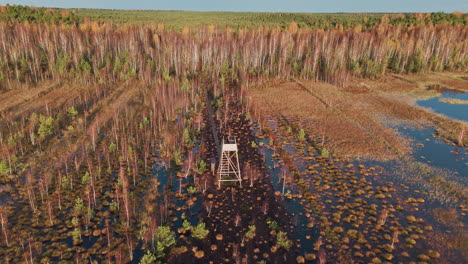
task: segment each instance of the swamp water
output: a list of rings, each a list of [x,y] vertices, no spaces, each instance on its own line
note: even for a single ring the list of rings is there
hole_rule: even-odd
[[[438,96],[428,99],[421,100],[417,101],[417,104],[425,108],[428,108],[437,113],[445,115],[450,118],[456,119],[462,121],[468,121],[468,92],[466,92],[444,88],[440,86],[428,86],[427,90],[438,92]]]
[[[456,230],[449,230],[438,224],[432,213],[433,208],[447,208],[447,204],[456,205],[456,200],[446,200],[450,203],[443,203],[431,197],[429,189],[425,189],[420,183],[412,184],[411,180],[400,188],[399,184],[404,182],[401,175],[393,177],[391,175],[399,167],[410,167],[408,176],[426,166],[434,168],[436,173],[443,172],[438,176],[462,186],[466,186],[466,179],[468,167],[468,149],[464,147],[459,147],[436,136],[433,127],[418,128],[400,125],[393,127],[410,142],[414,152],[402,161],[381,162],[371,161],[352,161],[356,169],[360,163],[368,167],[382,168],[383,172],[380,176],[372,177],[375,182],[371,185],[375,188],[379,185],[387,185],[388,181],[393,182],[393,186],[401,191],[394,192],[394,198],[388,200],[402,205],[405,209],[403,215],[398,215],[400,219],[412,215],[424,220],[424,225],[434,226],[436,232],[456,232]],[[295,198],[290,199],[285,198],[285,204],[288,212],[294,215],[295,228],[293,237],[297,244],[302,245],[297,250],[300,255],[313,251],[313,244],[319,235],[318,228],[307,228],[308,220],[304,213],[305,211],[304,205]],[[283,188],[281,165],[277,163],[273,157],[275,151],[269,147],[268,139],[259,139],[260,149],[265,159],[273,185],[276,191],[281,192]],[[424,243],[418,242],[414,249],[412,258],[419,254],[427,254],[427,250],[433,247]],[[448,249],[443,254],[453,259],[463,259],[458,250]],[[291,144],[284,142],[283,148],[293,157],[297,153]],[[417,205],[404,203],[409,198],[427,200]],[[298,191],[295,187],[288,184],[285,191],[291,190],[294,195]],[[294,162],[301,171],[305,164],[301,162]],[[268,122],[268,126],[272,129],[277,129],[276,123]],[[367,202],[381,204],[378,200],[371,198]],[[309,173],[303,175],[304,179],[309,180]],[[377,243],[372,246],[380,247]],[[439,248],[440,253],[445,251]],[[463,222],[467,217],[462,217]],[[436,191],[432,194],[437,195]]]
[[[455,175],[464,179],[468,179],[468,148],[450,144],[444,140],[436,136],[434,128],[425,128],[421,129],[410,127],[399,126],[397,129],[403,136],[412,141],[413,152],[412,157],[417,161],[426,163],[438,168],[450,170]]]

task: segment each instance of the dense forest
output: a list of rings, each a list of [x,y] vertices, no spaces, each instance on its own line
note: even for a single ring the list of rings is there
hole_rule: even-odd
[[[142,26],[116,27],[110,24],[102,24],[92,22],[73,26],[26,24],[2,24],[0,33],[1,79],[5,88],[13,80],[23,82],[36,82],[49,79],[78,78],[84,81],[106,82],[136,78],[150,84],[156,75],[168,79],[173,77],[184,79],[202,72],[212,74],[218,78],[225,78],[228,73],[232,78],[245,80],[249,77],[268,78],[278,76],[285,78],[295,76],[307,79],[323,80],[345,86],[349,76],[375,78],[388,72],[399,73],[409,73],[433,71],[462,71],[467,69],[467,28],[463,26],[433,26],[427,25],[408,28],[397,26],[382,25],[370,31],[361,32],[353,30],[343,31],[337,29],[325,31],[319,30],[302,30],[293,25],[286,30],[272,29],[243,30],[234,33],[227,30],[217,30],[213,27],[180,33]]]
[[[89,18],[94,21],[111,22],[122,24],[141,24],[148,23],[163,24],[168,28],[180,31],[187,26],[192,28],[210,24],[218,25],[223,28],[228,27],[234,30],[240,29],[245,27],[251,29],[262,26],[286,28],[293,22],[297,23],[300,28],[324,29],[341,28],[345,30],[359,27],[365,30],[371,29],[378,25],[382,20],[388,20],[388,24],[406,26],[428,24],[466,25],[467,21],[467,15],[457,12],[451,14],[439,12],[433,13],[405,13],[393,14],[371,13],[352,14],[340,13],[252,13],[208,12],[170,11],[132,11],[110,10],[75,9],[78,16]]]
[[[164,24],[166,28],[181,31],[186,27],[194,28],[206,25],[217,25],[223,29],[227,27],[236,30],[244,28],[253,29],[264,26],[285,29],[293,22],[297,24],[299,28],[322,29],[326,30],[335,28],[345,30],[356,28],[363,30],[371,30],[383,22],[390,25],[410,26],[425,25],[468,25],[468,15],[460,12],[446,13],[441,12],[427,13],[401,13],[397,14],[369,13],[354,14],[338,13],[323,14],[319,13],[257,13],[207,12],[175,11],[151,11],[139,10],[135,11],[86,9],[73,9],[69,10],[53,8],[35,8],[26,6],[8,5],[1,8],[0,21],[15,22],[39,22],[51,24],[61,23],[66,24],[76,24],[87,21],[106,22],[112,22],[118,24]]]
[[[45,8],[35,8],[26,6],[14,5],[12,6],[9,5],[5,6],[0,6],[0,21],[9,22],[27,22],[32,23],[61,24],[77,24],[80,22],[80,18],[75,14],[77,13],[65,10]]]

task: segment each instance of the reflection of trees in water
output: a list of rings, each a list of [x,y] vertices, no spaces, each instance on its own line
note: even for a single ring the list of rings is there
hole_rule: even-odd
[[[425,88],[428,90],[435,91],[439,93],[447,94],[452,95],[461,94],[465,93],[464,91],[460,91],[460,90],[453,89],[443,86],[439,84],[434,84],[436,85],[430,85]]]

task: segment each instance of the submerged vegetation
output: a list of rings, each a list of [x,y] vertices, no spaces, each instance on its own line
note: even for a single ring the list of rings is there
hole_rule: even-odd
[[[8,6],[0,9],[0,259],[7,263],[93,262],[104,263],[262,263],[276,262],[294,263],[424,261],[464,262],[463,236],[441,235],[445,229],[463,233],[466,208],[466,189],[463,180],[453,180],[450,170],[438,170],[411,157],[412,145],[389,127],[385,117],[432,124],[447,143],[454,145],[457,158],[464,159],[466,150],[465,124],[436,115],[415,106],[400,92],[419,88],[408,76],[426,78],[436,71],[441,81],[461,87],[466,85],[465,73],[468,66],[466,14],[341,15],[289,14],[251,14],[189,13],[214,25],[178,28],[181,24],[160,25],[149,11],[73,10],[48,9]],[[234,138],[238,145],[243,184],[217,184],[217,162],[221,140]],[[234,19],[223,24],[215,22],[224,16],[250,18],[241,23]],[[396,160],[401,167],[391,171],[382,164]],[[120,22],[136,22],[132,25],[111,23],[122,15]],[[260,26],[244,27],[254,19]],[[443,249],[440,241],[446,241],[451,247]],[[233,29],[227,27],[230,22],[239,26]],[[446,71],[457,71],[457,78]]]
[[[439,101],[446,103],[453,104],[468,105],[468,101],[454,98],[440,98]]]

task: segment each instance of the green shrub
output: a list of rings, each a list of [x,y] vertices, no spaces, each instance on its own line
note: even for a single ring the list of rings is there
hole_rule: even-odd
[[[72,233],[73,241],[77,242],[78,241],[81,239],[81,232],[79,228],[74,228],[73,232]]]
[[[82,184],[85,185],[89,183],[90,179],[90,177],[89,172],[86,172],[82,177]]]
[[[83,205],[83,200],[79,197],[78,196],[75,200],[75,210],[77,215],[81,213],[82,213],[85,208],[84,203]]]
[[[190,230],[192,230],[192,226],[190,222],[186,219],[185,219],[182,225],[182,232],[184,233]]]
[[[278,227],[278,225],[276,221],[272,220],[268,220],[267,223],[268,227],[272,230],[276,230]]]
[[[329,151],[325,148],[324,147],[321,151],[321,156],[327,158],[329,157]]]
[[[198,174],[204,174],[202,173],[206,172],[207,168],[206,170],[206,163],[202,158],[200,161],[199,159],[198,166],[198,171],[197,169]]]
[[[209,233],[210,231],[204,227],[207,225],[203,222],[199,222],[198,225],[192,228],[192,237],[198,239],[205,239]]]
[[[72,225],[76,227],[80,226],[79,225],[79,219],[77,217],[73,217],[71,223],[72,221]]]
[[[55,70],[59,72],[60,74],[64,74],[67,73],[72,62],[71,57],[63,53],[60,53],[57,57],[55,64]]]
[[[148,250],[142,258],[139,263],[140,264],[152,264],[156,263],[157,259],[155,255],[154,257],[154,254]]]
[[[191,195],[193,195],[197,193],[198,192],[197,188],[193,186],[190,186],[187,188],[187,192]]]
[[[7,176],[9,174],[10,170],[8,164],[5,162],[0,162],[0,176]]]
[[[256,142],[254,141],[251,142],[251,147],[254,148],[258,147],[257,146]]]
[[[61,188],[66,190],[67,189],[71,186],[70,185],[71,182],[67,176],[63,176],[61,182]]]
[[[73,120],[75,119],[78,114],[78,112],[75,108],[75,107],[72,106],[67,109],[67,114],[69,117],[70,118]]]
[[[247,232],[245,236],[250,239],[253,239],[255,237],[256,231],[256,226],[254,225],[249,225],[248,229],[249,227],[249,230]]]
[[[46,117],[41,115],[40,114],[39,119],[40,125],[39,123],[38,133],[40,137],[45,138],[53,134],[53,132],[55,129],[55,125],[53,117]]]
[[[287,238],[287,233],[282,231],[281,231],[277,233],[277,245],[286,249],[287,250],[289,250],[290,249],[292,245],[292,241]]]
[[[117,147],[117,145],[116,144],[112,142],[113,143],[110,143],[108,148],[109,150],[109,152],[115,152]]]
[[[170,248],[171,246],[175,245],[176,241],[175,238],[175,234],[171,229],[169,226],[159,226],[157,231],[155,235],[156,245],[156,254],[157,258],[163,258],[165,255],[166,249]]]
[[[175,151],[173,155],[173,161],[175,164],[175,165],[179,166],[183,164],[182,156],[181,156],[180,152],[176,151]]]
[[[95,213],[95,212],[92,208],[88,208],[87,213],[88,218],[90,219],[94,217]]]
[[[298,137],[300,140],[304,140],[305,138],[305,133],[304,129],[300,129],[299,134],[298,132]]]
[[[421,50],[419,49],[411,56],[407,71],[410,72],[414,73],[421,72],[425,67],[426,62],[425,61],[424,57]]]
[[[86,57],[82,58],[78,66],[79,71],[86,75],[88,75],[92,73],[92,68],[91,64]]]
[[[113,199],[109,205],[109,209],[112,211],[116,211],[118,209],[118,205],[116,201],[114,200]]]

